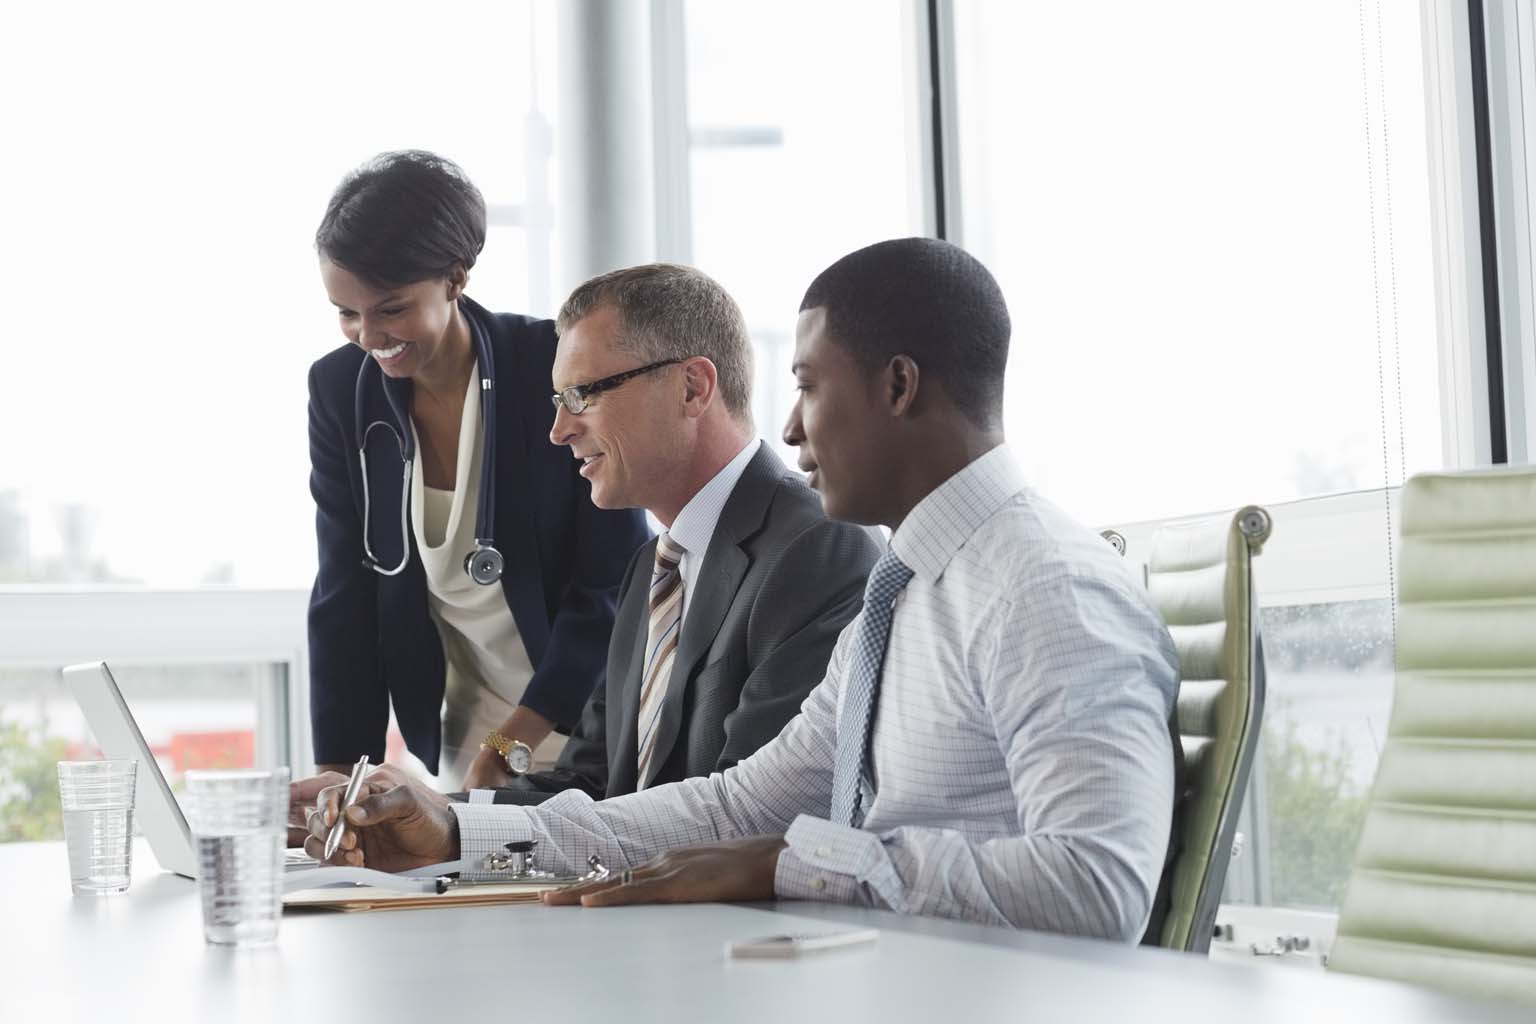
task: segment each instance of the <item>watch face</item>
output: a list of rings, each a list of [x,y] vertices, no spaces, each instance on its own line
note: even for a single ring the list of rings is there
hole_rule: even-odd
[[[531,767],[532,761],[532,751],[526,744],[515,741],[506,754],[505,759],[509,768],[514,774],[521,775],[527,773]]]

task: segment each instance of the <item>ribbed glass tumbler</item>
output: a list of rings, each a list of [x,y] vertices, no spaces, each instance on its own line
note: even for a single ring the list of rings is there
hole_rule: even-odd
[[[126,892],[130,883],[134,803],[137,762],[128,760],[62,761],[57,764],[62,812],[69,862],[71,887],[76,894],[102,895]]]
[[[186,803],[196,848],[205,938],[209,943],[245,947],[275,942],[280,919],[289,775],[288,768],[268,770],[220,771],[191,771],[187,772]]]

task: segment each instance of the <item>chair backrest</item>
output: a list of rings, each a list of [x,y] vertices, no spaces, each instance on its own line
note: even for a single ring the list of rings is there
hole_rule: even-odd
[[[1536,471],[1525,468],[1415,476],[1403,486],[1396,631],[1396,681],[1393,709],[1329,962],[1330,969],[1404,980],[1462,993],[1510,998],[1536,1004]]]
[[[1258,740],[1264,700],[1264,674],[1251,562],[1271,532],[1271,518],[1264,509],[1249,505],[1230,517],[1210,518],[1163,527],[1154,536],[1147,566],[1147,585],[1153,603],[1165,620],[1179,655],[1181,675],[1177,704],[1177,723],[1184,759],[1184,777],[1176,823],[1177,856],[1172,865],[1170,901],[1158,945],[1204,954],[1209,948],[1242,802]],[[1105,538],[1124,552],[1124,540],[1108,531]]]

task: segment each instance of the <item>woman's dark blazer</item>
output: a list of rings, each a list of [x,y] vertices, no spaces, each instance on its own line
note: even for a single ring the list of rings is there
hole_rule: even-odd
[[[535,672],[521,702],[565,730],[575,724],[592,689],[602,684],[617,589],[632,554],[650,533],[639,510],[602,511],[594,507],[577,459],[548,440],[553,421],[551,370],[557,341],[552,321],[489,312],[466,298],[460,307],[491,345],[495,370],[493,391],[497,419],[494,540],[506,563],[500,583]],[[355,407],[358,369],[367,356],[356,346],[347,344],[314,363],[309,376],[309,431],[319,562],[308,613],[310,704],[314,756],[317,763],[347,763],[366,752],[377,763],[383,760],[390,702],[409,750],[435,772],[441,748],[440,717],[445,685],[444,650],[428,609],[425,575],[409,524],[404,532],[410,560],[400,574],[386,577],[365,566],[362,537],[363,499]],[[401,560],[402,451],[391,432],[379,426],[368,433],[369,539],[380,564],[392,568]],[[362,397],[362,424],[383,421],[407,438],[411,381],[389,380],[370,366]]]

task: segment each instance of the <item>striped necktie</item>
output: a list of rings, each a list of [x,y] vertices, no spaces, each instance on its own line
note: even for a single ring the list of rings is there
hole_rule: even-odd
[[[867,811],[861,790],[874,791],[869,753],[873,720],[894,611],[895,600],[913,576],[913,571],[888,548],[873,568],[867,582],[862,612],[851,645],[844,698],[837,724],[830,821],[860,828]]]
[[[642,684],[638,715],[638,765],[637,790],[645,787],[655,750],[660,716],[669,683],[679,639],[683,601],[683,582],[680,571],[680,560],[685,551],[674,543],[667,532],[659,535],[649,596],[649,613],[645,661],[642,672]]]

